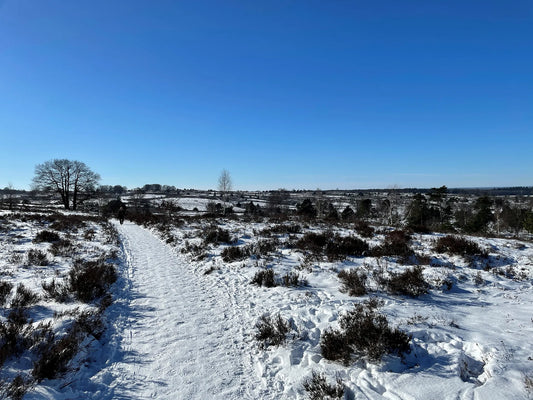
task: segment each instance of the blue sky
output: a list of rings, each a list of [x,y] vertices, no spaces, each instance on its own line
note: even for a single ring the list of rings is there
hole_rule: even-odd
[[[131,188],[154,182],[185,188],[215,188],[222,168],[230,171],[236,189],[350,188],[429,187],[445,185],[452,187],[533,185],[533,0],[464,1],[248,0],[211,0],[169,1],[112,0],[77,1],[0,0],[0,185],[29,189],[35,165],[58,157],[83,161],[102,177],[101,184],[121,184]]]

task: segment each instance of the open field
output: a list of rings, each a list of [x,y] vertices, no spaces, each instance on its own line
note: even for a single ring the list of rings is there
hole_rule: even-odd
[[[529,339],[533,332],[533,248],[527,232],[480,236],[461,233],[415,233],[398,223],[388,227],[377,212],[365,219],[349,221],[299,215],[303,195],[276,217],[251,213],[249,203],[268,208],[268,197],[253,202],[249,195],[239,201],[228,199],[233,209],[227,216],[208,212],[212,199],[188,197],[177,199],[180,209],[169,208],[168,197],[144,196],[150,206],[135,211],[134,198],[127,198],[129,218],[124,225],[90,214],[52,210],[3,212],[1,218],[0,278],[3,291],[1,344],[3,396],[29,399],[116,398],[240,398],[291,399],[318,398],[373,399],[526,399],[533,394],[533,346]],[[351,203],[333,197],[330,201],[340,211]],[[398,210],[406,210],[413,196],[398,204]]]

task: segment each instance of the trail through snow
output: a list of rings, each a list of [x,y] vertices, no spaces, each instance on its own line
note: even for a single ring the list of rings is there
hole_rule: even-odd
[[[124,289],[126,298],[115,323],[115,353],[110,355],[108,366],[99,374],[101,382],[107,385],[108,394],[98,398],[121,399],[231,399],[254,398],[260,394],[255,392],[260,385],[245,349],[244,333],[234,295],[223,287],[206,286],[200,277],[189,271],[185,260],[147,230],[132,223],[117,226],[120,234],[126,259]]]

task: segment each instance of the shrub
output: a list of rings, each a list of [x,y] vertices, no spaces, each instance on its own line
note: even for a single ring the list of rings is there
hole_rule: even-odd
[[[62,239],[60,240],[52,243],[49,250],[52,255],[57,256],[69,256],[73,254],[74,250],[74,249],[73,245],[71,241],[67,239]]]
[[[46,230],[39,232],[36,236],[33,241],[36,243],[47,242],[55,242],[60,240],[60,236],[55,232]]]
[[[253,284],[255,284],[259,286],[271,287],[275,287],[276,285],[274,272],[271,268],[266,270],[261,270],[256,273],[253,278],[251,282]]]
[[[239,247],[234,246],[236,247],[226,247],[221,253],[222,258],[226,262],[230,262],[243,260],[247,258],[249,256],[247,248]]]
[[[64,337],[54,342],[52,335],[51,340],[40,350],[40,358],[33,364],[32,376],[39,382],[45,379],[55,379],[58,375],[67,371],[67,366],[73,357],[77,354],[81,340],[79,333],[76,329],[71,328]]]
[[[275,239],[270,240],[261,240],[256,243],[249,246],[249,254],[259,258],[263,256],[267,256],[270,253],[275,252],[280,244],[279,240]]]
[[[273,318],[270,317],[270,315],[264,314],[260,318],[256,325],[257,332],[255,336],[255,339],[261,342],[261,347],[266,348],[269,346],[277,346],[281,344],[286,340],[286,336],[290,329],[289,323],[282,318],[280,314]]]
[[[362,236],[363,237],[370,238],[374,235],[375,229],[369,225],[366,221],[360,220],[356,222],[355,227],[356,232]]]
[[[35,293],[34,293],[29,289],[25,287],[21,282],[17,287],[16,293],[14,297],[11,302],[11,308],[16,309],[14,308],[19,308],[23,309],[35,304],[39,301],[39,296]]]
[[[370,301],[355,305],[354,309],[341,316],[339,320],[340,330],[327,329],[321,336],[321,351],[324,358],[335,361],[341,361],[348,365],[354,353],[359,356],[367,357],[371,360],[379,360],[386,353],[402,354],[410,351],[410,337],[400,330],[391,328],[385,316],[376,312],[373,305]]]
[[[49,265],[49,261],[46,253],[37,249],[30,249],[27,254],[27,259],[29,264],[37,266],[45,266]]]
[[[85,226],[87,220],[98,220],[98,218],[94,217],[85,216],[77,214],[68,215],[62,214],[55,214],[49,218],[54,221],[50,226],[50,228],[59,231],[70,231],[74,232],[81,228]]]
[[[362,256],[369,248],[368,244],[365,241],[355,237],[343,237],[329,233],[307,233],[297,241],[294,245],[296,248],[309,251],[316,255],[320,255],[325,254],[331,261],[344,259],[348,256]]]
[[[204,242],[207,244],[231,244],[235,242],[235,240],[231,238],[230,234],[227,230],[219,228],[208,228],[204,233]]]
[[[486,257],[487,253],[480,248],[478,244],[472,241],[465,238],[451,235],[447,235],[439,238],[435,245],[434,250],[440,253],[446,253],[463,256],[479,256]]]
[[[105,327],[99,312],[89,311],[83,311],[77,318],[74,324],[73,329],[88,335],[92,336],[98,340],[100,339],[105,329]]]
[[[397,230],[389,232],[385,235],[384,243],[376,248],[375,248],[373,252],[375,256],[397,256],[406,258],[410,256],[414,253],[410,246],[410,242],[411,236],[408,232],[401,230]]]
[[[69,297],[69,287],[66,285],[53,279],[50,283],[43,281],[41,285],[46,294],[47,297],[54,299],[59,302],[65,302]]]
[[[347,292],[351,296],[362,296],[367,293],[366,286],[367,275],[363,273],[359,273],[356,269],[349,270],[343,270],[338,273],[338,277],[342,284],[341,292]]]
[[[29,347],[30,341],[31,328],[28,323],[27,312],[21,308],[15,308],[10,311],[5,322],[0,321],[0,367],[9,358],[18,356],[24,352]]]
[[[345,388],[340,378],[337,378],[336,385],[332,385],[328,383],[324,374],[312,371],[312,376],[304,381],[303,386],[307,393],[310,400],[328,400],[341,399],[344,395]]]
[[[288,287],[295,286],[307,286],[307,281],[304,279],[300,279],[300,278],[299,274],[291,272],[284,275],[281,280],[283,285],[284,286]]]
[[[423,273],[423,269],[419,265],[405,271],[403,273],[393,274],[387,279],[386,284],[389,291],[393,294],[408,295],[406,296],[416,297],[428,293],[429,287],[429,283],[424,280]]]
[[[296,234],[301,232],[301,226],[297,224],[278,224],[280,225],[275,225],[262,231],[261,234],[265,235],[276,234]]]
[[[102,259],[94,261],[90,261],[76,260],[73,267],[69,272],[69,287],[79,300],[86,302],[92,301],[106,294],[108,289],[117,279],[117,273],[114,266],[106,263]]]
[[[341,237],[337,235],[331,237],[326,245],[325,252],[327,256],[330,261],[339,260],[345,259],[348,256],[363,256],[369,249],[368,243],[358,238],[354,237]]]
[[[10,399],[15,400],[22,400],[25,394],[26,394],[32,383],[31,379],[25,379],[22,375],[18,374],[13,380],[5,389],[5,396]]]
[[[317,254],[321,254],[323,249],[326,245],[328,241],[328,236],[324,233],[319,234],[311,232],[312,233],[307,233],[297,241],[294,245],[298,249],[311,251],[313,253]]]
[[[0,307],[3,307],[5,304],[9,295],[10,294],[13,287],[13,283],[6,281],[0,281]]]

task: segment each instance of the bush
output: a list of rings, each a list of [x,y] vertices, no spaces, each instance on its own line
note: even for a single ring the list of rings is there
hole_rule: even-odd
[[[343,270],[338,273],[338,277],[342,284],[341,292],[347,292],[351,296],[362,296],[367,293],[366,286],[367,275],[363,273],[359,273],[356,269],[349,270]]]
[[[108,289],[117,279],[117,273],[114,266],[106,263],[102,259],[94,261],[90,261],[76,260],[73,267],[69,272],[69,288],[76,296],[80,301],[89,302],[105,295]]]
[[[11,282],[5,281],[0,281],[0,307],[3,307],[5,304],[9,295],[10,295],[13,285]]]
[[[226,247],[221,253],[222,258],[226,262],[231,262],[238,261],[246,259],[249,255],[247,250],[249,250],[247,248],[239,247]]]
[[[64,337],[54,342],[54,336],[50,336],[50,341],[43,346],[40,351],[40,358],[33,364],[32,376],[39,382],[45,379],[53,379],[59,376],[58,375],[67,371],[67,365],[77,353],[82,340],[77,329],[71,328]]]
[[[293,246],[299,249],[311,251],[313,253],[317,254],[321,254],[324,248],[328,242],[328,236],[324,233],[319,234],[311,232],[312,233],[307,233],[297,241]]]
[[[37,266],[45,266],[49,265],[49,261],[46,253],[41,251],[37,249],[30,249],[27,254],[27,259],[29,264]]]
[[[261,270],[256,273],[253,278],[251,282],[253,284],[255,284],[259,286],[271,287],[275,287],[276,285],[274,272],[271,268],[266,270]]]
[[[439,238],[435,245],[434,250],[440,253],[445,253],[463,256],[477,256],[486,257],[487,253],[480,248],[478,244],[472,241],[465,238],[451,235],[447,235]]]
[[[18,374],[13,380],[6,388],[4,393],[7,398],[14,400],[22,400],[24,396],[28,390],[31,386],[32,382],[30,379],[25,379],[22,375]],[[3,396],[0,398],[4,398]]]
[[[405,258],[409,257],[414,254],[413,250],[410,248],[410,244],[411,236],[408,232],[401,230],[397,230],[389,232],[385,235],[384,243],[373,250],[374,255],[378,257],[381,256],[396,256]]]
[[[373,237],[375,231],[374,228],[369,225],[366,221],[360,220],[356,222],[355,227],[356,232],[362,236],[363,237],[369,238]]]
[[[304,279],[300,279],[300,278],[299,274],[291,272],[283,276],[281,280],[283,285],[284,286],[288,287],[301,286],[307,286],[308,282]]]
[[[0,367],[8,358],[20,356],[30,345],[30,341],[31,327],[28,322],[27,312],[21,308],[14,308],[9,313],[5,322],[0,321]]]
[[[304,381],[303,386],[307,393],[310,400],[328,400],[341,399],[344,395],[345,388],[340,378],[337,378],[336,385],[332,385],[328,383],[324,374],[312,371],[312,376]]]
[[[429,283],[424,280],[423,273],[423,269],[419,265],[406,270],[402,273],[394,274],[385,282],[390,293],[415,297],[428,293],[429,289]]]
[[[75,232],[79,229],[85,227],[87,220],[98,220],[98,218],[94,217],[85,216],[77,214],[68,215],[62,214],[56,214],[49,217],[53,221],[49,228],[62,232],[67,231]]]
[[[11,308],[16,309],[14,308],[19,308],[23,309],[35,304],[39,301],[39,296],[31,291],[31,290],[27,288],[21,283],[17,287],[16,293],[14,297],[11,302]]]
[[[344,259],[348,256],[362,256],[365,252],[369,250],[369,246],[365,241],[355,237],[343,237],[329,233],[307,233],[294,244],[294,247],[302,250],[306,250],[316,255],[320,255],[325,254],[330,261],[340,260]]]
[[[341,237],[337,235],[331,237],[326,246],[325,251],[329,261],[342,260],[349,256],[354,256],[359,257],[364,255],[369,249],[368,243],[358,238],[354,237]]]
[[[280,244],[279,240],[275,239],[269,240],[260,240],[256,243],[249,246],[249,254],[258,258],[266,256],[270,253],[275,252]]]
[[[380,360],[386,353],[402,354],[410,351],[410,337],[400,330],[391,328],[385,316],[376,312],[373,305],[371,301],[355,305],[354,309],[341,316],[339,320],[340,330],[327,329],[321,336],[321,351],[324,358],[335,361],[341,361],[348,365],[354,353],[359,356],[366,357],[372,360]]]
[[[278,224],[280,225],[275,225],[262,231],[261,234],[265,236],[269,236],[273,234],[297,234],[301,232],[301,226],[297,224]]]
[[[65,302],[69,297],[69,287],[66,285],[57,281],[54,279],[49,283],[42,281],[41,285],[46,294],[47,297],[54,299],[59,302]]]
[[[261,342],[261,347],[266,348],[269,346],[277,346],[281,344],[286,340],[286,336],[290,329],[289,323],[282,318],[280,314],[273,318],[266,314],[263,314],[260,318],[256,325],[257,332],[255,336],[255,339]]]
[[[60,236],[55,232],[54,232],[46,230],[39,232],[36,236],[33,241],[36,243],[47,242],[51,242],[49,243],[55,242],[60,240]]]
[[[235,242],[235,240],[231,238],[230,234],[227,230],[219,228],[208,228],[204,233],[204,242],[207,244],[231,244]]]
[[[52,255],[57,256],[69,256],[73,254],[74,250],[74,249],[73,245],[71,241],[66,239],[62,239],[60,240],[52,243],[49,250]]]

